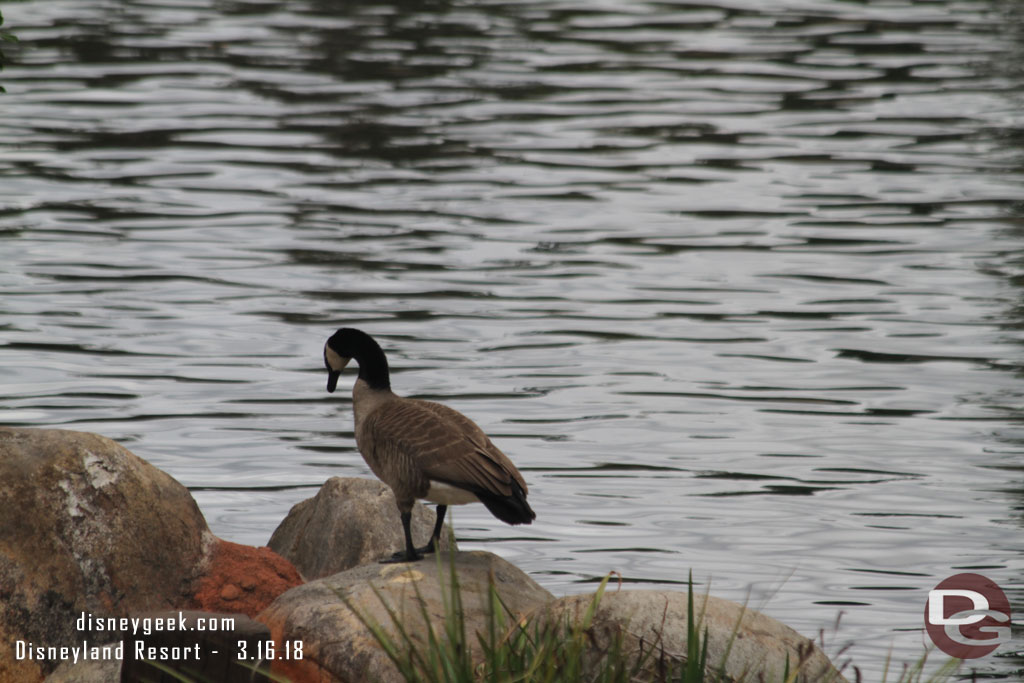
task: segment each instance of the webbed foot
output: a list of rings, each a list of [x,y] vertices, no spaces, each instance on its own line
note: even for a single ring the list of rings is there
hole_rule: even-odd
[[[384,564],[411,562],[422,560],[424,556],[424,549],[415,549],[412,554],[405,550],[397,551],[393,555],[379,560],[379,563]]]

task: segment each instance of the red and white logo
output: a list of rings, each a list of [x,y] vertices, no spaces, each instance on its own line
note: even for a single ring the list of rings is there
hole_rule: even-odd
[[[979,574],[963,573],[944,579],[929,593],[925,608],[925,622],[927,632],[937,647],[950,656],[962,659],[978,658],[990,654],[1001,644],[1010,640],[1010,604],[1003,590],[991,580]]]

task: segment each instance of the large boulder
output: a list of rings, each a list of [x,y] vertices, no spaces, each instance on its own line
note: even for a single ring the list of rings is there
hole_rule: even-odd
[[[273,533],[267,546],[293,563],[307,579],[316,579],[384,558],[405,547],[404,534],[391,488],[381,482],[369,479],[333,477],[323,484],[316,496],[297,503]],[[433,512],[418,502],[413,509],[411,528],[415,544],[420,547],[428,541],[436,519]],[[444,551],[449,548],[450,535],[446,525],[441,535],[441,546]]]
[[[213,537],[190,492],[174,479],[104,436],[73,431],[0,428],[0,585],[0,652],[15,653],[14,657],[0,656],[0,681],[37,682],[70,655],[50,656],[50,648],[94,646],[121,639],[121,633],[97,626],[110,618],[168,609],[197,608],[256,614],[286,589],[303,581],[294,567],[266,548],[248,548]],[[78,661],[78,666],[63,666],[65,677],[93,669],[102,672],[114,664]]]
[[[279,649],[290,643],[302,642],[304,648],[302,661],[276,661],[273,669],[296,683],[307,681],[355,681],[372,680],[387,683],[404,681],[396,668],[357,614],[382,626],[391,637],[400,640],[396,626],[387,610],[393,610],[401,627],[423,648],[427,648],[429,627],[441,638],[445,631],[445,601],[451,599],[452,571],[456,575],[468,641],[475,646],[477,632],[485,633],[491,608],[489,588],[492,584],[505,607],[514,615],[524,615],[552,600],[553,596],[513,565],[491,553],[481,552],[442,553],[438,558],[431,556],[419,562],[381,565],[375,562],[305,584],[281,595],[259,618],[270,627]]]
[[[76,620],[82,612],[99,617],[122,615],[129,610],[153,610],[170,608],[186,601],[207,548],[213,538],[193,498],[180,483],[111,440],[98,435],[68,431],[0,428],[0,589],[0,648],[10,653],[19,639],[40,646],[68,646],[90,635],[76,632]],[[57,664],[44,660],[4,657],[0,659],[0,680],[34,681]]]
[[[694,613],[698,632],[702,638],[707,628],[707,658],[708,674],[724,670],[725,681],[792,681],[802,683],[840,683],[845,680],[815,643],[779,621],[737,603],[709,596],[694,595]],[[677,665],[687,659],[688,595],[679,591],[625,590],[604,592],[587,631],[592,643],[589,653],[596,658],[618,638],[633,658],[642,652],[653,653],[647,666]],[[594,594],[567,596],[550,604],[539,616],[550,624],[580,624],[594,600]],[[799,672],[793,679],[784,675],[787,669],[791,675]]]

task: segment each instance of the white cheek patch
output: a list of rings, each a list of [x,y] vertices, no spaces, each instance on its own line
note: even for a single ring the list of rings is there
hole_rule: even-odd
[[[331,370],[341,372],[347,365],[350,362],[351,358],[341,356],[328,346],[325,345],[324,354],[325,359]]]

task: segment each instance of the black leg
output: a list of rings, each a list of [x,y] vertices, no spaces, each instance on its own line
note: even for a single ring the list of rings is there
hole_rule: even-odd
[[[410,526],[411,520],[411,512],[401,512],[400,515],[404,533],[406,547],[404,552],[400,550],[390,557],[380,561],[383,563],[410,562],[422,559],[422,554],[416,550],[413,544]]]
[[[436,510],[436,522],[431,536],[426,546],[416,550],[421,553],[431,553],[440,548],[440,537],[447,510],[447,506],[439,503]]]

